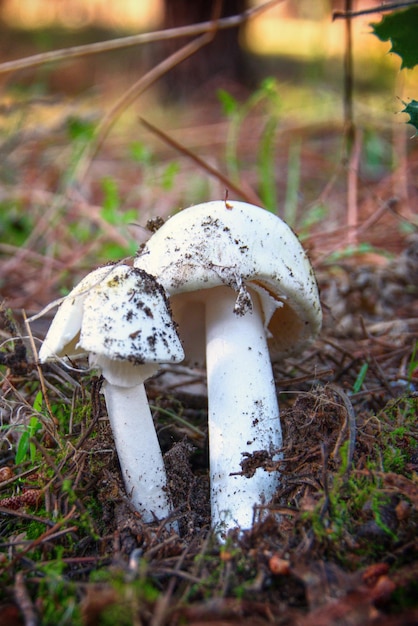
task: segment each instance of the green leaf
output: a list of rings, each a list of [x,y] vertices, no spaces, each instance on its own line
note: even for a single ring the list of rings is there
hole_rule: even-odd
[[[217,96],[222,106],[223,112],[227,117],[230,117],[236,113],[238,109],[238,102],[230,93],[220,88],[217,92]]]
[[[413,6],[405,10],[394,12],[383,17],[380,23],[371,24],[374,34],[382,41],[391,41],[391,52],[399,55],[402,60],[401,68],[412,68],[418,64],[418,6]]]
[[[267,77],[262,81],[258,92],[261,96],[266,98],[273,106],[279,109],[281,105],[281,100],[279,88],[278,83],[276,78],[272,77]]]
[[[108,223],[113,225],[117,223],[117,212],[120,206],[120,201],[118,187],[116,181],[111,177],[104,177],[101,181],[101,185],[104,196],[103,199],[101,215]]]
[[[173,187],[175,180],[176,176],[180,170],[179,164],[175,160],[167,165],[162,175],[161,186],[164,191],[170,191]]]
[[[66,123],[69,136],[73,140],[80,140],[88,142],[93,138],[95,129],[95,125],[92,121],[84,119],[80,117],[76,116],[71,116],[67,118]]]
[[[275,142],[277,125],[277,121],[274,117],[270,117],[267,121],[261,137],[258,155],[258,168],[259,176],[260,196],[266,209],[272,212],[277,211],[277,196],[275,172]]]
[[[23,462],[26,458],[29,447],[30,433],[26,431],[22,433],[19,441],[15,457],[15,464],[18,465]]]
[[[418,101],[416,100],[411,100],[408,104],[404,103],[406,105],[404,109],[401,111],[406,113],[410,116],[410,120],[406,123],[413,125],[415,128],[417,132],[418,130]],[[415,136],[417,133],[416,131]]]
[[[29,425],[28,427],[30,436],[34,436],[41,428],[41,424],[39,420],[36,416],[32,416],[29,421]]]
[[[43,395],[41,391],[39,391],[36,395],[33,403],[33,407],[34,411],[39,412],[41,411],[42,407],[43,399]]]
[[[353,392],[356,393],[360,392],[361,389],[365,380],[368,369],[368,363],[364,363],[361,368],[355,381],[353,387]]]
[[[151,165],[153,159],[153,155],[151,150],[143,142],[135,141],[129,146],[129,150],[130,156],[132,160],[145,166]]]

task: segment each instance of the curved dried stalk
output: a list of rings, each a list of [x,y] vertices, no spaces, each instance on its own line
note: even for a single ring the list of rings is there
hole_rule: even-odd
[[[96,129],[95,135],[89,144],[86,151],[83,156],[79,161],[74,172],[74,178],[79,184],[83,181],[93,159],[113,125],[123,112],[143,93],[160,78],[173,68],[184,60],[192,55],[212,40],[213,34],[209,32],[184,46],[154,67],[130,87],[117,101],[104,117]]]
[[[256,193],[249,188],[244,190],[243,185],[234,183],[231,179],[212,166],[206,161],[161,130],[144,119],[140,117],[140,121],[142,125],[161,139],[167,144],[196,163],[200,167],[209,174],[225,185],[226,189],[233,192],[246,201],[261,206],[262,202]]]
[[[114,39],[107,41],[71,47],[35,55],[21,59],[0,64],[0,74],[8,73],[19,70],[38,66],[46,63],[72,59],[113,50],[126,48],[153,42],[166,40],[188,36],[194,36],[209,32],[213,29],[213,21],[207,21],[201,23],[146,33]],[[236,27],[284,0],[270,0],[264,4],[246,11],[238,15],[222,18],[217,21],[217,28],[222,30]]]

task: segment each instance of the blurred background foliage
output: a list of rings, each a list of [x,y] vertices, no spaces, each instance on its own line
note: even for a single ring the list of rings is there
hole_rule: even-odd
[[[146,222],[157,215],[163,217],[188,204],[224,196],[226,185],[192,161],[187,153],[178,152],[140,125],[139,117],[149,120],[214,169],[230,177],[243,194],[285,218],[301,234],[315,262],[349,244],[383,247],[387,253],[396,253],[408,228],[405,220],[396,220],[388,238],[388,222],[382,221],[349,242],[343,233],[347,225],[348,187],[344,65],[347,52],[347,33],[345,20],[332,20],[332,12],[349,6],[344,0],[288,0],[280,2],[240,27],[219,31],[211,43],[172,69],[129,106],[122,106],[101,146],[93,146],[97,131],[133,85],[191,38],[178,38],[51,62],[12,72],[0,73],[0,254],[2,294],[13,308],[37,309],[59,293],[67,291],[76,279],[99,263],[134,254],[138,245],[148,237]],[[387,52],[390,47],[373,36],[370,22],[380,20],[380,15],[364,15],[351,20],[353,69],[351,92],[354,122],[361,135],[356,196],[357,223],[372,218],[376,210],[395,196],[409,220],[414,147],[402,104],[415,96],[416,69],[400,73],[400,58]],[[116,4],[100,0],[1,0],[0,5],[0,58],[3,63],[30,55],[209,20],[213,6],[205,0],[122,0]],[[262,1],[223,0],[222,16],[238,15]],[[378,1],[352,1],[352,9],[381,5]]]

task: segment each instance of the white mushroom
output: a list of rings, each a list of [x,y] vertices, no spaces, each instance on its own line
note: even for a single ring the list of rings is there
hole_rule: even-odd
[[[170,511],[165,470],[160,449],[144,387],[144,381],[157,372],[160,363],[181,361],[185,356],[172,320],[170,309],[164,290],[153,277],[141,270],[122,265],[111,267],[102,267],[90,273],[73,289],[60,306],[39,352],[40,362],[63,357],[75,357],[88,353],[90,366],[100,368],[105,379],[103,387],[107,408],[124,481],[129,498],[146,522],[166,517]]]
[[[277,461],[282,443],[278,404],[270,356],[275,359],[300,351],[318,334],[321,324],[321,312],[316,281],[309,261],[296,236],[282,220],[261,208],[240,202],[214,201],[188,208],[171,217],[149,240],[133,264],[156,276],[170,295],[174,319],[178,324],[188,362],[199,362],[206,355],[209,412],[209,445],[212,522],[221,532],[233,527],[248,528],[252,525],[255,505],[269,502],[275,494],[278,474],[259,467],[252,473],[240,473],[245,454],[250,464],[263,456]]]

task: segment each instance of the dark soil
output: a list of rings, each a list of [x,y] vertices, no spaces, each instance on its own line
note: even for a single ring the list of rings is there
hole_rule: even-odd
[[[158,624],[380,624],[418,624],[416,599],[418,498],[417,397],[418,369],[416,351],[418,262],[416,238],[412,238],[404,253],[383,268],[345,267],[350,276],[350,286],[329,271],[320,277],[326,319],[321,339],[298,361],[275,365],[284,433],[283,459],[273,465],[267,458],[248,458],[243,461],[243,472],[249,474],[258,466],[280,473],[280,486],[269,511],[249,532],[233,532],[221,546],[210,531],[206,428],[206,400],[204,388],[198,393],[191,391],[204,377],[192,371],[186,384],[183,373],[164,372],[148,384],[148,394],[155,412],[180,533],[173,533],[166,524],[145,525],[131,508],[123,488],[101,397],[100,380],[63,370],[59,365],[44,366],[40,373],[25,339],[5,343],[1,356],[4,369],[2,407],[3,425],[22,423],[29,417],[41,375],[50,405],[71,403],[74,422],[66,427],[45,417],[41,434],[36,436],[37,463],[12,464],[17,431],[4,429],[2,453],[1,513],[3,598],[0,613],[3,624],[28,624],[31,611],[42,618],[53,593],[64,605],[71,596],[80,604],[81,624],[101,624],[120,612],[125,623]],[[3,313],[3,336],[18,335],[12,320]],[[359,303],[357,283],[368,284],[367,301]],[[389,307],[382,284],[399,292]],[[368,364],[365,380],[355,392],[360,369]],[[182,425],[165,417],[166,410],[182,417]],[[40,528],[32,540],[28,529],[37,524]],[[54,579],[60,590],[45,592]],[[59,561],[59,575],[51,573]]]

